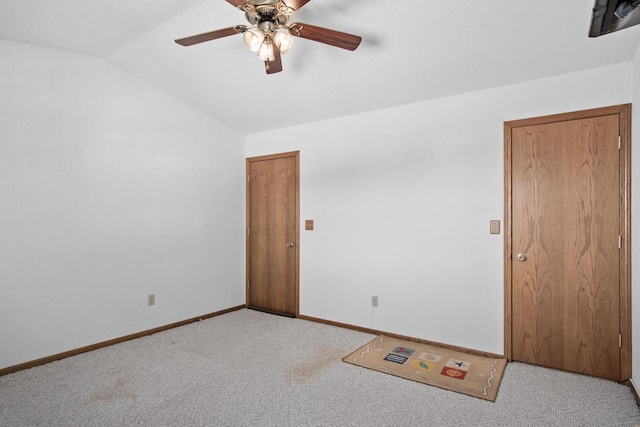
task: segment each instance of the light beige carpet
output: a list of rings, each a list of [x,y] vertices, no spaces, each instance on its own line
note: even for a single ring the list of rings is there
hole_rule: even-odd
[[[388,337],[381,335],[344,358],[345,362],[419,382],[491,401],[495,401],[506,364],[506,359],[489,358],[453,351],[438,347]]]
[[[198,426],[203,427],[351,427],[374,426],[569,427],[634,427],[640,423],[640,411],[629,387],[612,381],[515,362],[507,364],[496,401],[492,402],[344,363],[342,357],[373,339],[375,335],[302,320],[276,316],[245,309],[12,374],[0,377],[0,427],[46,426],[51,427],[108,427],[119,426],[154,427]],[[0,335],[0,353],[4,350]]]

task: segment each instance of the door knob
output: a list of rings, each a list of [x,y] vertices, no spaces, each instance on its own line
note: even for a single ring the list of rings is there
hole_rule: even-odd
[[[288,242],[286,246],[289,248],[291,248],[295,246],[296,245],[292,242]]]
[[[517,257],[518,261],[523,262],[527,259],[526,255],[525,255],[521,253],[517,255]]]

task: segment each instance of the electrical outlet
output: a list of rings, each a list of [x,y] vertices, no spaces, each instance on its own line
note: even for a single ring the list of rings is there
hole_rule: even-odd
[[[311,231],[314,230],[314,220],[306,220],[305,223],[305,230]]]
[[[148,297],[148,306],[152,306],[155,305],[155,294],[149,294]]]
[[[500,234],[500,220],[491,220],[490,223],[490,234]]]
[[[372,307],[377,308],[378,306],[378,296],[372,296]]]

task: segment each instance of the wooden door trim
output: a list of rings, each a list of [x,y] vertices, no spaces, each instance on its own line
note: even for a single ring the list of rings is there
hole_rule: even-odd
[[[620,368],[621,382],[632,377],[631,364],[632,347],[631,330],[631,199],[631,104],[619,105],[574,112],[504,122],[504,246],[504,355],[511,362],[513,349],[512,334],[513,321],[512,310],[512,139],[512,129],[520,127],[583,119],[607,115],[619,115],[619,121],[621,142],[620,157],[620,218],[622,239],[620,257],[620,333],[622,337]]]
[[[289,152],[246,158],[246,166],[245,175],[248,176],[251,162],[255,162],[289,158],[293,157],[295,160],[295,194],[296,198],[295,209],[295,217],[296,221],[295,232],[295,318],[299,317],[299,296],[300,294],[299,289],[300,253],[299,249],[300,235],[300,152],[298,151]],[[247,178],[246,183],[246,199],[245,204],[246,208],[245,219],[245,302],[248,307],[249,303],[249,293],[248,291],[249,269],[250,262],[249,257],[249,236],[247,232],[250,225],[250,198],[249,181]]]

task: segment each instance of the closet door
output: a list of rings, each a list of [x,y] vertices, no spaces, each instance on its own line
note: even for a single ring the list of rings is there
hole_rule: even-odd
[[[621,365],[622,330],[621,325],[621,252],[623,235],[621,186],[620,117],[617,113],[537,124],[511,124],[509,131],[511,158],[511,330],[512,356],[514,360],[616,380],[622,380]]]
[[[259,310],[296,317],[298,308],[298,152],[279,155],[247,159],[247,307]]]

